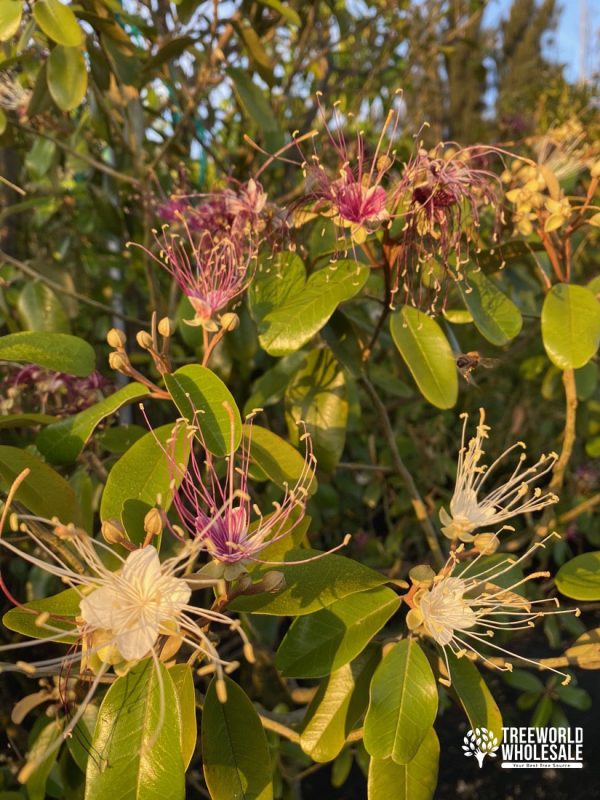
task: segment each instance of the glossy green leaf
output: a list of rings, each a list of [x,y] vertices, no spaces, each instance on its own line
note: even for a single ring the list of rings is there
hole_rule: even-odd
[[[181,719],[182,751],[184,766],[187,770],[195,750],[197,739],[196,702],[193,675],[192,670],[189,664],[176,664],[168,670],[176,692]]]
[[[273,791],[271,780],[271,764],[266,736],[259,718],[251,702],[241,688],[229,678],[224,678],[227,695],[227,702],[221,703],[218,699],[214,680],[210,685],[206,695],[203,712],[201,737],[204,774],[212,800],[273,800]]]
[[[20,294],[17,305],[17,309],[24,328],[31,331],[45,331],[70,333],[70,324],[62,304],[51,288],[39,281],[28,282]]]
[[[465,281],[460,283],[459,287],[465,304],[472,316],[475,325],[479,331],[488,341],[497,346],[505,344],[518,335],[522,327],[522,316],[517,306],[480,271],[470,273]]]
[[[84,39],[84,34],[72,10],[57,0],[37,0],[33,7],[33,15],[37,24],[47,36],[58,44],[68,47],[76,47],[82,44]]]
[[[292,486],[297,482],[305,468],[305,457],[291,445],[276,434],[256,424],[243,424],[242,429],[242,435],[245,447],[249,447],[251,463],[256,464],[272,482],[281,488]],[[314,478],[309,491],[311,495],[317,490],[317,482]]]
[[[414,639],[404,639],[390,649],[378,667],[371,682],[370,701],[364,724],[364,744],[370,755],[378,759],[392,758],[397,764],[405,764],[413,759],[431,728],[436,716],[438,704],[438,694],[436,681],[426,656]]]
[[[156,666],[151,659],[146,659],[135,666],[130,672],[116,680],[109,689],[100,707],[91,748],[96,757],[88,759],[85,800],[105,800],[112,797],[130,800],[183,800],[185,793],[184,765],[181,750],[181,725],[176,691],[169,671],[162,665]]]
[[[43,800],[47,797],[46,790],[49,774],[57,760],[59,747],[49,753],[33,771],[26,782],[28,800]],[[62,734],[63,724],[61,720],[51,721],[42,728],[27,756],[27,764],[37,763]]]
[[[305,352],[294,352],[280,359],[272,368],[267,370],[257,379],[252,388],[252,393],[244,407],[244,411],[247,415],[257,408],[263,409],[280,401],[283,397],[292,375],[304,364],[307,356]]]
[[[596,601],[600,599],[600,551],[586,553],[575,557],[561,566],[555,578],[556,586],[563,595],[578,600]]]
[[[241,421],[239,411],[233,397],[221,379],[210,370],[199,365],[189,365],[181,368],[171,375],[165,375],[165,383],[182,416],[190,422],[194,422],[194,412],[198,413],[197,422],[201,429],[208,449],[213,453],[220,456],[230,453],[238,447],[241,439]]]
[[[352,728],[364,712],[368,704],[369,684],[380,657],[379,648],[369,647],[355,660],[332,673],[322,681],[316,693],[307,709],[300,738],[300,744],[304,752],[317,762],[322,763],[333,760],[341,751]]]
[[[98,713],[98,706],[91,703],[89,703],[85,709],[72,734],[67,740],[67,744],[69,752],[73,758],[80,770],[85,774],[90,756],[89,744],[92,740]]]
[[[80,338],[63,333],[21,332],[0,337],[0,360],[36,364],[52,370],[59,371],[81,377],[86,377],[95,369],[95,352],[89,343]]]
[[[14,428],[46,425],[56,421],[56,417],[50,415],[38,413],[25,413],[23,414],[9,414],[0,416],[0,429],[7,428]]]
[[[558,284],[553,287],[544,300],[541,318],[543,344],[549,358],[558,368],[563,370],[582,367],[594,356],[600,343],[600,303],[589,288],[567,284]]]
[[[357,656],[397,610],[401,600],[391,588],[380,586],[367,591],[350,595],[311,615],[298,617],[287,632],[277,652],[276,666],[284,676],[302,678],[315,678],[325,676],[345,665]]]
[[[56,517],[63,523],[80,523],[80,509],[75,493],[66,480],[37,456],[25,450],[10,446],[0,446],[0,484],[7,488],[23,470],[29,469],[30,473],[21,484],[14,498],[21,503],[32,513],[48,519]]]
[[[257,274],[249,293],[251,313],[257,324],[261,346],[271,355],[282,356],[297,350],[307,342],[324,326],[340,303],[353,297],[360,291],[368,278],[369,270],[350,260],[341,260],[315,272],[307,279],[304,265],[299,257],[293,253],[284,253],[265,270]]]
[[[437,322],[425,314],[410,306],[405,306],[397,313],[392,315],[390,326],[393,339],[402,357],[406,363],[421,393],[433,405],[442,409],[452,408],[456,403],[458,395],[458,380],[455,359],[447,339]]]
[[[59,45],[51,51],[47,64],[47,78],[49,92],[57,106],[63,111],[70,111],[78,107],[86,96],[88,81],[88,76],[84,56],[81,50],[77,47],[64,47]]]
[[[139,500],[154,505],[160,495],[162,508],[168,509],[172,500],[171,482],[174,477],[177,484],[182,480],[189,455],[189,439],[184,425],[165,425],[147,434],[136,442],[114,465],[109,473],[101,500],[100,513],[101,520],[120,519],[125,500]],[[170,465],[172,457],[178,466],[177,469]]]
[[[384,760],[376,758],[371,759],[368,778],[368,800],[432,800],[436,788],[439,764],[440,746],[435,730],[431,728],[426,735],[414,757],[406,764],[402,765],[397,764],[390,758]]]
[[[75,461],[99,423],[122,407],[147,395],[150,391],[141,383],[130,383],[98,403],[71,417],[65,418],[46,427],[38,436],[35,444],[47,460],[59,464],[66,464]]]
[[[76,626],[75,619],[80,613],[81,594],[74,589],[68,589],[56,595],[26,603],[22,606],[11,609],[4,615],[2,622],[6,628],[34,639],[44,638],[56,631],[50,631],[35,623],[40,613],[47,612],[58,617],[64,617],[70,619],[60,619],[52,617],[48,624],[55,628],[63,629],[67,631],[75,631],[74,635],[62,637],[56,641],[71,644],[79,639],[79,632]]]
[[[19,28],[22,16],[23,4],[20,0],[0,0],[0,41],[6,41],[16,34]]]
[[[451,679],[451,691],[464,710],[470,724],[470,728],[484,727],[493,732],[497,738],[501,741],[503,724],[501,713],[481,674],[477,668],[469,659],[464,657],[459,659],[448,653]]]
[[[286,412],[290,437],[297,440],[303,431],[303,422],[311,436],[317,462],[320,468],[329,471],[333,471],[340,459],[344,448],[349,407],[345,373],[330,351],[324,349],[311,351],[305,365],[295,374],[286,391]]]
[[[292,564],[288,566],[262,567],[253,571],[252,576],[255,581],[265,573],[274,569],[283,574],[285,578],[285,587],[276,592],[237,598],[228,606],[233,610],[280,616],[301,616],[329,606],[341,598],[378,586],[386,582],[386,577],[348,558],[333,553],[308,564]],[[319,551],[304,548],[291,550],[285,554],[284,561],[295,561],[319,555]]]
[[[228,67],[225,71],[232,81],[237,98],[246,116],[250,117],[263,132],[274,134],[279,133],[279,126],[269,102],[262,90],[253,82],[247,70],[236,67]]]

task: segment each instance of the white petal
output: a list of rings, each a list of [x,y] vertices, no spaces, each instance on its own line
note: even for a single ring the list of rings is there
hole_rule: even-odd
[[[111,630],[113,622],[114,602],[115,595],[113,589],[108,587],[100,587],[84,598],[80,602],[80,612],[83,619],[94,628]]]
[[[159,556],[155,547],[151,546],[148,546],[134,551],[128,555],[121,574],[122,579],[126,582],[144,587],[151,587],[160,577],[161,572]]]
[[[150,623],[146,623],[132,630],[119,633],[116,638],[116,644],[124,660],[139,660],[145,657],[154,645],[158,637],[159,632],[159,628],[158,624]]]

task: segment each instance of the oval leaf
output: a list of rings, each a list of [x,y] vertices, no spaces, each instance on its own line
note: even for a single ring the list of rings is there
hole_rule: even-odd
[[[397,764],[405,764],[413,759],[431,728],[436,716],[438,704],[438,694],[436,681],[426,656],[413,639],[404,639],[394,646],[385,656],[375,673],[371,683],[369,708],[366,715],[364,729],[364,744],[370,755],[379,759],[392,758]]]
[[[176,664],[168,670],[176,692],[179,708],[181,722],[182,748],[182,754],[185,768],[187,769],[195,751],[197,739],[196,704],[193,674],[189,664]]]
[[[577,556],[561,566],[555,578],[556,586],[563,595],[578,600],[596,601],[600,599],[600,551],[594,551]]]
[[[123,387],[110,396],[98,403],[71,417],[66,418],[47,426],[38,436],[36,440],[36,445],[45,458],[54,463],[65,464],[75,461],[83,449],[97,425],[104,419],[122,407],[147,395],[149,391],[145,386],[139,383],[132,383]]]
[[[324,326],[340,303],[353,297],[360,291],[368,278],[369,270],[350,260],[341,260],[315,272],[307,280],[304,264],[298,256],[292,253],[280,254],[277,262],[264,271],[257,274],[249,292],[251,314],[258,325],[260,345],[270,354],[276,356],[285,355],[299,349],[307,342]]]
[[[541,314],[542,336],[545,349],[550,360],[561,370],[583,367],[596,352],[600,343],[600,304],[591,290],[585,287],[567,284],[559,284],[554,286],[545,298]]]
[[[228,454],[238,447],[241,439],[241,419],[235,400],[223,382],[208,368],[198,365],[190,365],[181,368],[172,374],[164,376],[166,386],[182,416],[190,422],[197,422],[201,428],[208,450],[216,455],[221,456]],[[197,420],[194,418],[197,411]]]
[[[160,494],[162,508],[168,509],[172,499],[171,483],[173,476],[178,484],[182,478],[189,454],[189,439],[184,425],[166,425],[148,433],[136,442],[114,465],[109,474],[102,497],[100,512],[101,520],[120,519],[125,500],[140,500],[153,506]],[[176,475],[172,475],[173,469],[169,463],[172,454],[177,465],[181,466]]]
[[[370,647],[355,660],[334,672],[322,681],[307,710],[300,739],[300,744],[304,752],[317,762],[322,763],[333,760],[341,751],[354,725],[364,712],[368,704],[369,684],[380,657],[379,648]]]
[[[502,740],[502,729],[503,725],[501,713],[483,678],[475,665],[467,658],[458,659],[450,653],[447,653],[450,670],[451,685],[450,689],[464,710],[470,723],[471,730],[477,727],[484,727],[493,732],[498,739]],[[440,665],[443,673],[446,673],[445,664],[440,659]]]
[[[488,341],[497,346],[505,344],[518,335],[522,327],[522,316],[517,306],[480,271],[471,273],[465,282],[460,282],[459,286],[465,305],[471,314],[475,325],[479,331]]]
[[[81,513],[75,492],[66,480],[38,457],[27,451],[11,446],[0,446],[0,482],[7,488],[24,469],[28,468],[30,473],[20,486],[15,496],[31,513],[49,519],[56,517],[63,523],[81,524]]]
[[[215,681],[211,682],[207,692],[203,711],[201,736],[204,773],[212,800],[273,800],[273,791],[271,781],[271,764],[266,736],[259,718],[251,702],[241,688],[231,680],[224,677],[228,700],[222,704],[217,697]]]
[[[156,665],[149,658],[135,666],[130,672],[116,680],[109,689],[100,708],[90,748],[95,757],[88,759],[85,800],[105,800],[110,797],[119,797],[131,800],[148,800],[162,798],[181,800],[185,797],[184,767],[181,750],[181,730],[177,695],[169,672],[162,664]]]
[[[458,382],[456,365],[452,350],[445,335],[439,325],[432,318],[410,306],[405,306],[391,317],[390,328],[396,346],[407,365],[420,391],[429,402],[440,409],[448,409],[456,404],[458,393]]]
[[[33,7],[33,15],[37,24],[47,36],[58,44],[68,47],[77,47],[83,43],[84,35],[72,10],[57,0],[38,0]]]
[[[52,50],[47,63],[47,79],[49,92],[57,106],[64,111],[71,111],[80,105],[86,94],[88,82],[88,76],[84,56],[80,49],[76,47],[69,47],[57,46]]]
[[[0,337],[0,360],[35,364],[56,371],[63,372],[80,377],[86,377],[95,369],[95,353],[92,347],[84,340],[77,337],[61,333],[21,332]]]
[[[20,294],[17,307],[24,328],[33,331],[44,331],[70,333],[70,326],[66,313],[56,294],[46,285],[38,280],[27,284]]]
[[[0,0],[0,41],[6,41],[12,37],[18,31],[22,16],[23,4],[20,0]]]
[[[249,449],[251,463],[256,464],[272,482],[281,488],[294,485],[300,477],[304,469],[305,459],[298,451],[282,438],[269,430],[254,424],[243,424],[242,429],[242,435],[245,447]],[[317,481],[313,480],[310,490],[311,495],[317,490]]]
[[[350,595],[311,615],[297,618],[287,632],[277,652],[276,667],[287,677],[315,678],[325,676],[343,666],[356,657],[396,611],[401,599],[389,587],[377,587],[368,591]]]
[[[49,632],[45,627],[36,624],[36,620],[41,612],[47,612],[58,617],[65,617],[70,619],[57,619],[53,617],[49,623],[53,629],[59,628],[68,631],[73,631],[73,635],[67,635],[56,640],[58,642],[73,644],[81,637],[75,619],[80,613],[81,591],[72,588],[50,597],[32,601],[10,610],[5,614],[2,621],[6,628],[34,639],[45,638]]]
[[[384,760],[373,758],[370,763],[368,778],[368,800],[427,800],[431,800],[434,796],[437,780],[439,764],[440,746],[435,730],[431,728],[425,737],[413,759],[404,765],[397,764],[391,759]]]

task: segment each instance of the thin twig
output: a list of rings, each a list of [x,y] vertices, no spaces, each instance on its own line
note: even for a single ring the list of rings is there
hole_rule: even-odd
[[[558,520],[561,523],[567,523],[575,519],[582,514],[593,509],[596,505],[600,504],[600,493],[596,493],[596,494],[587,499],[559,517]]]
[[[549,490],[556,493],[560,490],[564,482],[566,469],[572,454],[575,438],[577,399],[575,377],[573,369],[568,369],[563,372],[562,380],[565,390],[565,426],[563,436],[562,448],[559,457],[554,466],[553,471],[552,478],[549,485]]]

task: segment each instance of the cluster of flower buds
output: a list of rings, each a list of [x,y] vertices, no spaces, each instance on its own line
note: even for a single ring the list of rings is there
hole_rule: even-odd
[[[538,225],[546,232],[557,230],[569,220],[572,210],[569,201],[564,195],[556,175],[545,165],[525,163],[516,159],[502,175],[503,182],[513,187],[506,192],[506,197],[514,206],[513,223],[517,231],[524,236],[530,235]]]
[[[151,332],[142,330],[137,333],[136,338],[137,343],[141,348],[149,353],[159,374],[164,374],[170,371],[169,350],[170,339],[174,331],[174,324],[167,316],[157,322],[155,313],[152,319]],[[124,331],[113,327],[107,334],[107,343],[114,349],[109,355],[109,364],[111,368],[121,373],[144,383],[149,382],[132,365],[126,349],[127,343],[127,337]]]

